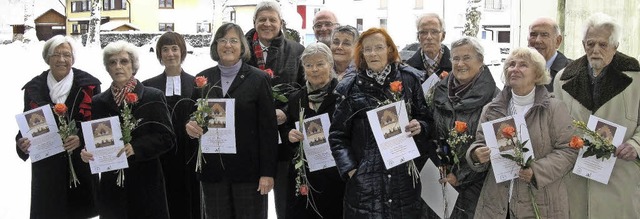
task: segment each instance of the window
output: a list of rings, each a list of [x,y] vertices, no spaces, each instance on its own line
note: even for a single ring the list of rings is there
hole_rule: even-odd
[[[236,11],[231,11],[230,14],[230,20],[232,23],[236,23]]]
[[[357,30],[359,31],[363,31],[363,20],[362,18],[358,18],[357,20],[356,18],[356,22]]]
[[[415,0],[415,9],[423,9],[423,6],[424,0]]]
[[[207,22],[197,23],[197,33],[211,33],[211,23]]]
[[[126,8],[126,0],[103,0],[103,10],[125,10]]]
[[[510,43],[510,31],[498,31],[498,43]]]
[[[80,0],[78,1],[72,1],[71,4],[71,12],[80,12],[89,11],[90,7],[90,1],[88,0]]]
[[[174,7],[173,4],[173,0],[159,0],[159,8],[167,8],[172,9]]]
[[[381,18],[380,21],[380,28],[385,29],[387,29],[387,19],[385,18]]]
[[[89,28],[88,21],[86,21],[81,23],[76,24],[72,24],[72,34],[76,35],[77,34],[84,34],[88,32],[88,26]]]
[[[171,31],[175,30],[174,28],[174,24],[172,23],[159,23],[159,31]]]
[[[502,8],[502,0],[485,0],[485,7],[486,9],[495,10],[501,10]]]
[[[71,34],[79,34],[79,29],[78,24],[72,24],[72,30]]]
[[[386,9],[388,5],[387,0],[380,0],[380,9]]]

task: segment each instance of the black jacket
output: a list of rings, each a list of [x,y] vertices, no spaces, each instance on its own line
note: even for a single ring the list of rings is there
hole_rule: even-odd
[[[193,104],[191,98],[194,88],[194,81],[195,77],[182,71],[180,75],[181,85],[181,95],[166,96],[168,107],[171,117],[174,131],[176,135],[176,145],[174,149],[167,152],[160,157],[167,189],[167,197],[171,218],[200,218],[200,187],[195,172],[195,155],[197,147],[197,140],[192,139],[186,134],[185,125],[189,119]],[[167,76],[163,73],[142,82],[145,86],[156,88],[162,91],[166,91],[166,84]]]
[[[100,182],[100,218],[116,218],[121,219],[132,218],[169,218],[166,199],[164,178],[159,158],[163,154],[171,149],[176,144],[170,117],[163,92],[151,87],[145,87],[142,83],[138,83],[133,92],[138,95],[139,101],[131,106],[134,118],[141,119],[138,125],[132,132],[131,144],[135,154],[127,158],[129,167],[124,169],[125,175],[124,188],[116,185],[117,171],[102,172]],[[93,97],[95,119],[105,118],[118,115],[122,124],[121,107],[116,106],[111,89],[107,90]]]
[[[87,218],[97,216],[98,212],[96,201],[97,184],[98,180],[97,175],[91,175],[89,166],[80,159],[80,152],[84,147],[84,142],[80,126],[80,122],[91,120],[92,113],[91,97],[100,92],[100,81],[88,73],[73,67],[74,77],[72,87],[65,103],[69,109],[70,117],[76,121],[76,125],[80,139],[80,146],[72,152],[72,162],[80,184],[75,188],[69,188],[69,163],[66,151],[39,161],[32,164],[31,203],[30,218]],[[56,104],[51,101],[47,84],[48,69],[24,85],[24,112],[42,106]],[[26,161],[30,155],[23,153],[16,145],[16,150],[19,157]],[[23,137],[18,133],[16,140]]]
[[[309,172],[309,168],[305,168],[309,182],[313,188],[311,191],[318,211],[323,218],[328,218],[337,219],[342,218],[342,211],[343,207],[342,203],[344,192],[345,183],[341,178],[336,167],[332,167],[326,169]],[[299,111],[301,106],[304,106],[305,118],[308,118],[327,113],[331,122],[334,113],[337,94],[333,92],[338,83],[337,79],[333,79],[330,83],[329,92],[320,105],[317,112],[313,110],[309,107],[309,100],[306,86],[302,89],[294,93],[289,97],[289,101],[287,113],[288,120],[285,124],[288,130],[296,129],[295,122],[299,121]],[[307,196],[295,196],[295,179],[297,175],[292,165],[290,165],[289,179],[291,187],[289,196],[293,198],[287,205],[287,218],[320,218],[317,214],[311,207],[307,205]],[[293,147],[294,152],[299,150],[299,143],[290,143]],[[288,137],[284,138],[288,141]]]
[[[419,148],[424,145],[425,136],[429,128],[426,121],[431,120],[423,94],[419,77],[420,73],[414,68],[401,64],[392,64],[392,71],[387,77],[384,85],[380,85],[361,71],[356,74],[346,75],[335,90],[339,95],[333,118],[335,122],[331,124],[329,139],[333,155],[342,178],[347,179],[344,202],[344,218],[418,218],[420,203],[419,198],[421,186],[419,180],[414,186],[412,177],[407,173],[407,162],[388,170],[386,169],[365,112],[376,108],[380,105],[378,101],[390,99],[389,83],[398,80],[402,82],[403,88],[403,99],[411,104],[411,110],[410,117],[417,120],[421,123],[422,130],[421,134],[413,137]],[[348,179],[348,172],[356,168],[356,171],[352,178]]]
[[[277,147],[277,124],[271,91],[266,74],[258,69],[243,63],[237,75],[230,86],[224,98],[235,98],[235,120],[236,154],[204,154],[205,163],[202,168],[201,180],[207,182],[218,182],[225,178],[233,182],[255,182],[257,187],[259,178],[263,176],[274,177],[276,169]],[[204,87],[205,91],[211,89],[208,98],[223,98],[220,86],[220,70],[217,66],[205,70],[197,74],[197,76],[205,76],[214,87]],[[201,92],[197,87],[192,96],[194,101],[201,97]]]
[[[555,77],[557,73],[563,69],[569,64],[573,61],[572,60],[567,58],[564,54],[559,51],[556,57],[550,68],[550,73],[551,79],[549,84],[545,85],[545,86],[550,93],[553,92],[553,82]]]
[[[433,103],[430,107],[434,120],[432,135],[433,140],[444,139],[448,138],[450,130],[455,127],[455,121],[459,121],[466,122],[468,128],[466,133],[474,138],[468,140],[467,144],[457,148],[460,163],[451,167],[452,172],[457,178],[459,185],[455,188],[459,193],[459,197],[451,216],[451,218],[473,218],[473,213],[487,172],[475,172],[470,168],[463,155],[474,140],[476,131],[479,124],[479,120],[483,107],[490,102],[500,91],[497,87],[489,69],[485,66],[483,71],[478,74],[480,74],[470,89],[463,95],[459,101],[453,102],[448,98],[449,92],[448,81],[453,79],[453,73],[446,77],[435,85],[433,97]]]
[[[423,60],[421,56],[422,52],[422,49],[419,49],[411,58],[406,61],[406,64],[415,68],[421,71],[421,81],[425,81],[428,77],[425,72],[426,71]],[[443,56],[440,61],[438,68],[435,72],[438,76],[444,71],[451,72],[452,70],[452,64],[450,59],[451,57],[449,48],[448,48],[444,45],[442,45],[443,51]]]

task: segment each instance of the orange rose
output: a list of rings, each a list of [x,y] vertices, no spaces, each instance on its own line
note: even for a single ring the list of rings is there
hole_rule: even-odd
[[[202,76],[197,76],[195,79],[196,87],[199,88],[203,88],[208,82],[206,77]]]
[[[468,127],[467,128],[467,123],[460,121],[455,121],[455,128],[456,132],[461,133],[466,132]]]
[[[304,185],[304,184],[300,186],[299,190],[300,194],[304,196],[308,195],[308,189],[307,185]]]
[[[511,126],[508,126],[504,128],[503,127],[502,132],[503,136],[507,138],[512,138],[514,137],[516,133],[514,132],[516,132],[515,128]]]
[[[267,69],[263,70],[267,73],[267,76],[268,74],[270,78],[273,78],[274,77],[274,73],[273,70],[269,69]]]
[[[403,87],[402,86],[402,82],[400,81],[394,81],[390,83],[390,88],[391,92],[397,93],[401,92]]]
[[[441,78],[439,79],[443,79],[449,75],[450,74],[446,71],[442,71],[439,77]]]
[[[134,104],[134,103],[138,102],[138,98],[137,94],[133,93],[127,93],[125,96],[125,101],[130,104]]]
[[[59,116],[60,116],[64,115],[67,111],[68,110],[67,106],[63,103],[58,103],[56,104],[55,104],[54,108],[54,112]]]
[[[574,135],[571,140],[569,144],[570,147],[574,149],[581,149],[584,145],[584,140],[579,137]]]

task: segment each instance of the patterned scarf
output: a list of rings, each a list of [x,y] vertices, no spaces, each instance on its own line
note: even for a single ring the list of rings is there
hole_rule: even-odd
[[[378,84],[383,85],[387,76],[390,74],[391,70],[391,65],[387,64],[385,68],[380,72],[373,72],[372,70],[368,69],[366,71],[367,76],[375,80]]]
[[[266,51],[267,51],[268,47],[263,50],[262,46],[261,46],[258,38],[258,34],[256,31],[253,36],[253,38],[252,43],[254,48],[254,52],[256,56],[258,66],[261,70],[265,70],[266,68],[266,63],[265,61],[263,52]]]
[[[429,64],[428,59],[428,57],[423,53],[425,52],[421,52],[421,55],[424,67],[425,67],[426,76],[427,78],[433,74],[439,68],[439,64],[441,60],[444,53],[444,51],[442,47],[441,46],[439,53],[434,61],[435,61],[434,64]]]
[[[448,88],[449,93],[448,96],[451,101],[455,103],[455,102],[459,102],[467,91],[470,90],[473,85],[477,79],[482,74],[484,70],[484,66],[480,68],[479,73],[477,73],[471,81],[466,84],[460,84],[460,83],[456,78],[455,80],[455,73],[457,72],[453,72],[454,76],[454,77],[449,77],[448,86],[449,90]]]
[[[121,88],[114,87],[114,83],[112,83],[111,88],[112,93],[115,101],[118,107],[122,104],[125,98],[125,94],[132,92],[137,84],[137,80],[132,76],[128,82]]]
[[[324,86],[319,88],[314,88],[307,80],[306,84],[308,97],[311,109],[317,112],[322,102],[327,95],[328,94],[328,90],[331,84],[331,81]]]

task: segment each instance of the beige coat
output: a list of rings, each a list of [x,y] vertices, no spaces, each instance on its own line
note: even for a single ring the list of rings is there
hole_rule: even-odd
[[[568,197],[563,178],[570,170],[574,163],[577,155],[577,151],[567,147],[573,132],[567,110],[563,103],[553,98],[544,86],[540,85],[535,87],[535,97],[534,104],[525,115],[526,122],[533,148],[535,160],[531,166],[538,189],[534,188],[536,202],[540,210],[541,218],[553,218],[564,219],[569,217],[568,204]],[[513,179],[513,194],[509,201],[509,194],[510,180],[497,184],[490,163],[471,165],[475,171],[489,171],[484,183],[476,210],[475,218],[484,218],[489,219],[506,218],[508,207],[513,214],[511,218],[534,218],[534,213],[528,188],[529,184],[519,179]],[[480,123],[502,118],[507,116],[508,104],[512,95],[510,87],[506,87],[496,98],[483,109],[483,113],[480,119]],[[469,148],[466,158],[469,163],[474,163],[471,159],[470,154],[473,149],[486,144],[483,129],[479,126],[476,135],[476,140]]]
[[[602,86],[598,103],[593,102],[591,87],[588,73],[586,56],[575,61],[558,74],[554,82],[554,91],[557,98],[565,102],[573,119],[587,122],[591,114],[626,127],[624,141],[632,145],[640,155],[640,66],[636,60],[621,53],[617,53],[610,64],[606,68],[606,72],[602,77]],[[618,159],[615,164],[614,168],[607,185],[581,177],[571,173],[567,178],[570,195],[570,212],[571,218],[581,219],[592,218],[640,218],[640,168],[632,162]]]

